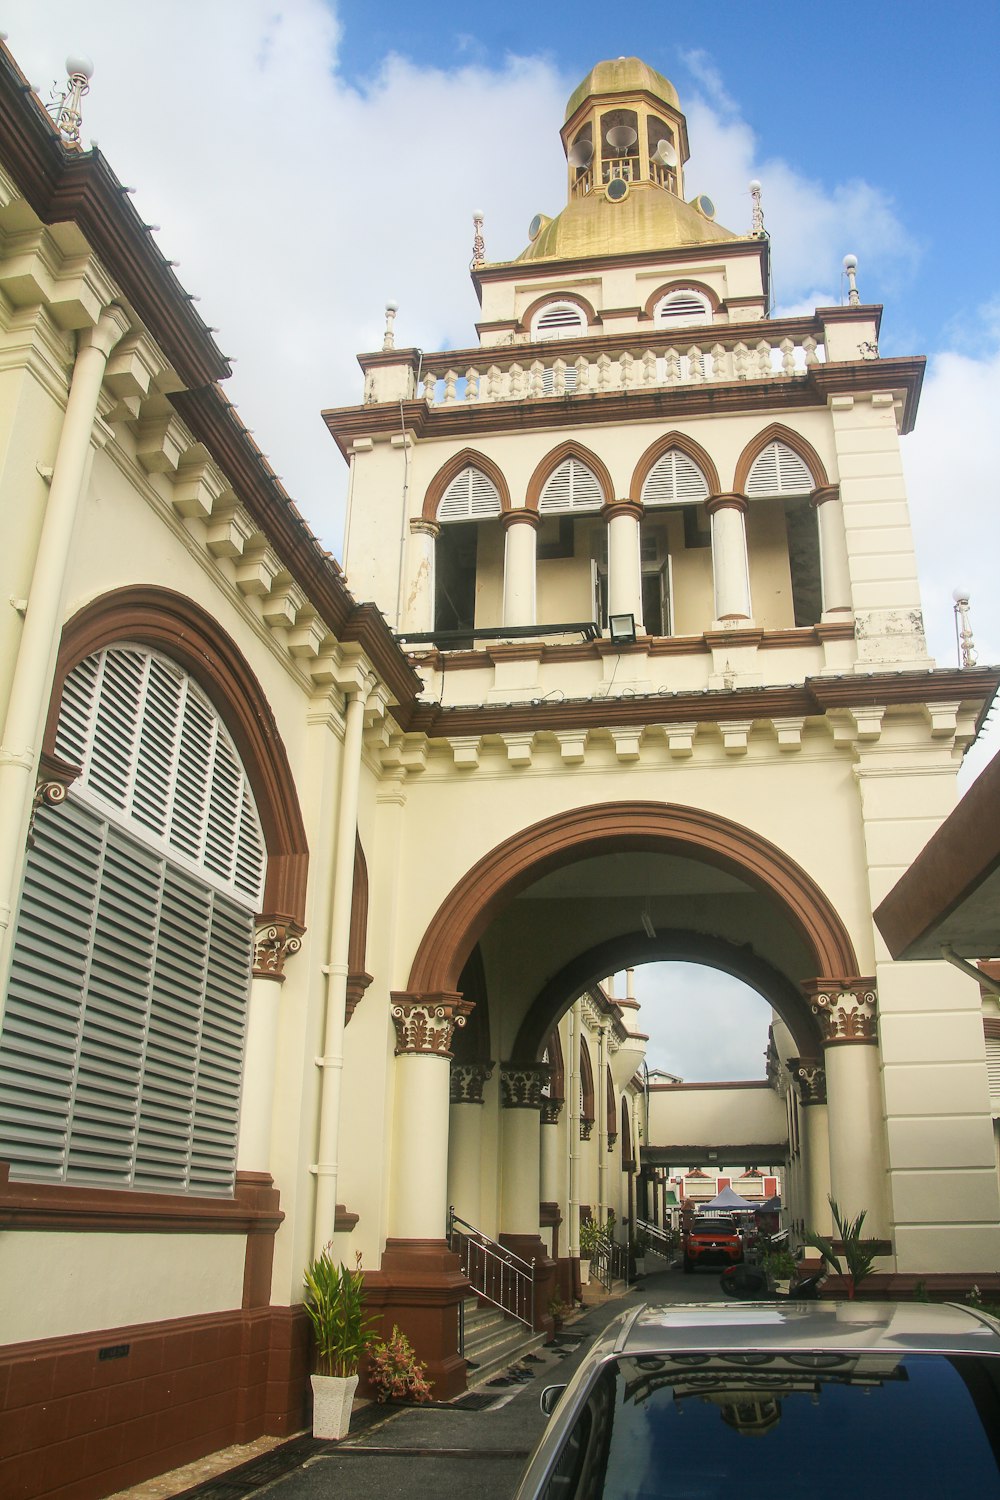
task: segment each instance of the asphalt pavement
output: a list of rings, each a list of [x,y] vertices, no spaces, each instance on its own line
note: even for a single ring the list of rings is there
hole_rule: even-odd
[[[685,1276],[678,1270],[647,1276],[622,1295],[609,1297],[566,1326],[556,1344],[537,1350],[537,1361],[527,1365],[535,1374],[522,1385],[479,1387],[484,1403],[473,1409],[460,1405],[386,1409],[371,1405],[356,1413],[349,1437],[337,1445],[303,1439],[187,1493],[194,1500],[235,1500],[266,1492],[270,1500],[391,1500],[405,1494],[421,1500],[453,1500],[462,1493],[474,1492],[478,1500],[509,1500],[531,1451],[546,1422],[537,1401],[544,1386],[567,1381],[594,1340],[615,1317],[643,1301],[722,1301],[718,1270]]]

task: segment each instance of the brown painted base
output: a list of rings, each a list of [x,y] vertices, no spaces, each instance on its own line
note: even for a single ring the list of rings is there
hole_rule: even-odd
[[[379,1271],[365,1273],[366,1302],[378,1320],[380,1336],[388,1337],[396,1324],[409,1340],[419,1358],[427,1364],[427,1378],[433,1382],[434,1400],[448,1400],[466,1390],[466,1365],[458,1353],[458,1327],[459,1305],[470,1290],[468,1280],[462,1275],[458,1256],[449,1250],[446,1241],[388,1239]],[[360,1394],[370,1394],[363,1373]]]
[[[981,1301],[1000,1302],[1000,1272],[978,1273],[931,1273],[921,1276],[910,1273],[874,1273],[865,1277],[854,1296],[860,1300],[883,1300],[904,1301],[925,1300],[967,1302],[975,1287]],[[830,1275],[823,1285],[821,1296],[825,1298],[845,1299],[848,1294],[848,1277]]]
[[[582,1288],[579,1257],[562,1257],[558,1260],[556,1276],[557,1296],[567,1305],[572,1306],[581,1300]]]
[[[118,1328],[64,1338],[9,1345],[0,1354],[0,1495],[16,1500],[58,1493],[60,1500],[94,1500],[230,1445],[265,1435],[289,1435],[307,1425],[309,1326],[301,1308],[253,1308],[206,1316]]]
[[[539,1235],[500,1233],[499,1242],[524,1260],[535,1263],[535,1310],[534,1329],[545,1334],[550,1341],[554,1333],[554,1322],[549,1307],[556,1295],[556,1279],[557,1263],[549,1255],[544,1242]]]

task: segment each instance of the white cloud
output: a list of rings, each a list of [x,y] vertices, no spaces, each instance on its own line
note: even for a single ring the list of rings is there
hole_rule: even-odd
[[[691,1082],[764,1078],[764,1057],[772,1009],[757,993],[729,975],[692,963],[645,964],[635,971],[635,997],[640,1002],[639,1029],[648,1033],[647,1062],[650,1068],[661,1067]]]

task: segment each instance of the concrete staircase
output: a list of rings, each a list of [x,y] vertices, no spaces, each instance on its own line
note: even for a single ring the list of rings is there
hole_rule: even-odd
[[[473,1297],[464,1300],[465,1358],[472,1363],[467,1373],[469,1389],[482,1384],[542,1345],[546,1339],[544,1333],[534,1333],[523,1324],[507,1316],[498,1309]]]

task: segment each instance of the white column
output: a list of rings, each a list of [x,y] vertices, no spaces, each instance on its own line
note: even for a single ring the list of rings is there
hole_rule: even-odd
[[[826,486],[815,490],[810,499],[816,512],[819,537],[823,621],[842,619],[852,612],[852,596],[846,536],[839,486]]]
[[[731,626],[751,622],[751,610],[745,517],[748,505],[744,496],[732,493],[711,497],[706,503],[706,508],[711,517],[715,623],[722,626]]]
[[[463,1025],[473,1006],[455,994],[415,995],[395,992],[392,996],[392,1017],[396,1028],[395,1107],[389,1202],[389,1239],[442,1241],[446,1234],[448,1199],[448,1143],[450,1096],[450,1043],[455,1025]]]
[[[580,1196],[580,1033],[579,1001],[569,1011],[567,1052],[568,1060],[568,1143],[567,1190],[568,1217],[567,1230],[567,1256],[573,1258],[579,1256]]]
[[[543,1101],[541,1089],[548,1076],[547,1067],[504,1064],[501,1070],[502,1109],[501,1114],[501,1232],[503,1236],[539,1235],[540,1170],[540,1112]]]
[[[269,1173],[281,993],[285,958],[301,948],[300,929],[281,919],[259,919],[255,936],[254,965],[248,1007],[237,1156],[237,1170]]]
[[[503,625],[508,626],[526,626],[536,624],[536,533],[542,520],[536,511],[523,508],[518,508],[504,513],[501,518],[505,533],[504,581],[503,596]]]
[[[448,1145],[448,1199],[457,1214],[475,1227],[482,1225],[482,1201],[481,1197],[482,1159],[483,1088],[492,1073],[492,1063],[462,1064],[452,1062],[450,1078],[450,1111]]]
[[[403,629],[416,633],[431,631],[434,627],[435,579],[435,544],[440,532],[440,525],[433,521],[418,518],[410,520],[406,551],[404,590],[401,613]]]
[[[831,1193],[829,1133],[826,1072],[822,1061],[814,1058],[790,1058],[788,1063],[798,1095],[802,1171],[800,1180],[803,1190],[800,1208],[807,1229],[828,1236],[832,1226],[829,1199]]]
[[[16,899],[44,722],[53,680],[61,628],[65,583],[80,500],[87,472],[100,394],[109,355],[130,326],[125,311],[114,305],[105,310],[96,326],[81,333],[34,565],[0,744],[0,937],[6,947],[13,905]],[[0,965],[0,978],[6,971],[6,962]]]
[[[607,1186],[608,1121],[607,1116],[607,1030],[604,1025],[598,1028],[598,1068],[599,1078],[596,1090],[595,1107],[598,1129],[597,1162],[598,1190],[598,1206],[597,1217],[602,1224],[606,1222],[609,1208]]]
[[[561,1186],[563,1175],[564,1160],[559,1122],[564,1100],[547,1099],[543,1101],[540,1117],[541,1145],[540,1156],[540,1201],[560,1205],[563,1196]]]
[[[621,500],[605,505],[601,513],[608,525],[608,602],[609,614],[630,614],[634,616],[637,634],[643,634],[641,579],[640,522],[643,512],[642,506],[635,502]]]

